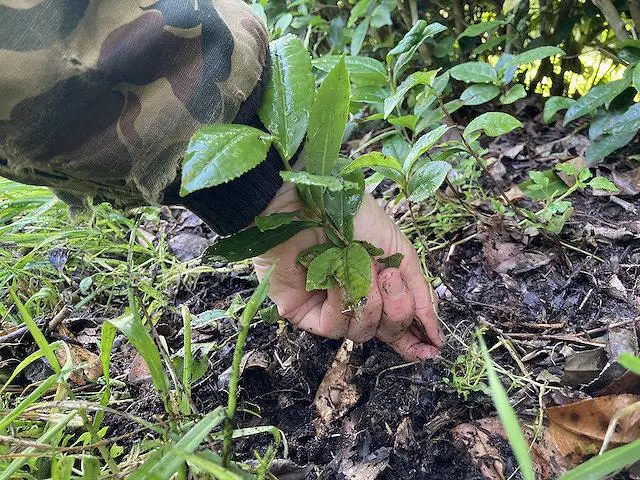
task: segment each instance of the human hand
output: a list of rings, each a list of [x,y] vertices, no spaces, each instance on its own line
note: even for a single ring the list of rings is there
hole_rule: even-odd
[[[367,301],[363,306],[345,312],[345,304],[338,287],[325,291],[306,292],[306,269],[296,261],[297,254],[317,244],[329,243],[322,229],[309,229],[298,234],[289,240],[253,260],[259,280],[263,277],[274,262],[279,261],[272,275],[269,295],[278,307],[280,315],[304,330],[328,338],[348,338],[357,342],[364,342],[375,337],[386,343],[409,361],[431,357],[437,354],[444,341],[431,299],[431,292],[421,272],[417,255],[412,245],[383,210],[369,194],[365,194],[362,204],[354,219],[354,239],[364,240],[384,250],[384,257],[401,252],[404,256],[399,268],[385,268],[374,260],[372,264],[372,283]],[[294,185],[287,183],[279,191],[263,214],[268,215],[279,212],[303,210]],[[420,322],[428,338],[413,323],[414,316]]]

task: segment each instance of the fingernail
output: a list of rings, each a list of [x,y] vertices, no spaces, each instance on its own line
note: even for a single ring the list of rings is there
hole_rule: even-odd
[[[394,272],[390,274],[384,283],[383,288],[386,294],[390,297],[394,298],[399,296],[405,293],[406,289],[399,272]]]

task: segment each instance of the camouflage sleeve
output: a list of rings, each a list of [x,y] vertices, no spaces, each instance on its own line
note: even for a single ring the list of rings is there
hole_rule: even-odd
[[[260,126],[256,113],[268,67],[268,36],[263,23],[242,0],[0,0],[0,175],[22,182],[49,186],[68,199],[91,198],[121,206],[180,202],[197,212],[222,235],[244,228],[267,204],[281,184],[278,172],[282,165],[273,151],[265,163],[234,182],[182,198],[177,197],[181,156],[189,137],[203,124],[236,122]]]

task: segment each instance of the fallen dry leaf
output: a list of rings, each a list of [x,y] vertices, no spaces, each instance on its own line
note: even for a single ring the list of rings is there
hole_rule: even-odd
[[[627,300],[627,293],[626,289],[624,285],[615,273],[610,279],[608,285],[604,290],[612,297],[621,300]]]
[[[415,437],[413,432],[412,423],[410,417],[404,417],[401,421],[396,431],[394,442],[394,449],[405,448],[409,447],[415,443]]]
[[[356,369],[350,362],[354,347],[354,342],[350,340],[345,340],[340,348],[337,352],[335,358],[319,386],[314,399],[314,404],[320,417],[324,423],[328,423],[342,417],[360,398],[360,392],[357,386],[350,382],[355,373]]]
[[[500,240],[496,239],[483,242],[483,250],[485,262],[488,269],[497,273],[506,273],[512,271],[515,273],[520,273],[527,272],[548,264],[551,262],[551,258],[545,254],[534,252],[525,252],[524,247],[520,244]]]
[[[624,172],[620,172],[614,171],[612,174],[613,183],[617,186],[620,191],[619,194],[628,195],[640,195],[640,167],[639,167],[632,170]]]
[[[99,379],[103,373],[102,365],[100,359],[97,355],[78,345],[70,343],[65,343],[69,348],[73,370],[69,378],[78,385],[85,385],[88,381],[93,382]],[[61,346],[54,351],[61,366],[66,365],[67,356],[66,349]]]
[[[150,383],[152,378],[148,365],[142,356],[137,352],[131,363],[131,366],[128,375],[128,383],[136,385],[144,383]]]
[[[501,453],[505,451],[495,437],[506,444],[506,434],[499,417],[489,417],[477,421],[456,426],[452,431],[454,441],[460,444],[463,448],[468,449],[471,460],[480,470],[485,479],[492,480],[501,480],[505,478],[505,464],[513,465],[513,459],[504,459]],[[540,480],[549,480],[558,478],[575,465],[559,453],[546,428],[543,428],[532,445],[530,451],[537,476]],[[527,439],[532,442],[536,434],[531,430],[525,428],[524,432]]]
[[[588,453],[592,450],[591,445],[595,445],[599,448],[604,438],[609,424],[614,415],[620,410],[639,401],[640,396],[625,394],[600,397],[581,401],[563,406],[547,408],[545,412],[550,422],[555,425],[552,431],[554,441],[566,454],[573,453],[578,455]],[[640,438],[640,412],[635,412],[619,420],[619,425],[612,437],[612,442],[618,444],[625,444]]]

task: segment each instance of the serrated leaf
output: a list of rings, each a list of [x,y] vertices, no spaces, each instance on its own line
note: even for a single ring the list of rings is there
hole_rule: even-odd
[[[445,180],[448,173],[452,168],[449,163],[441,161],[431,161],[420,167],[410,178],[408,185],[409,200],[413,202],[421,202],[435,193]]]
[[[327,244],[318,244],[320,245],[315,245],[299,253],[295,260],[306,268],[308,268],[312,260],[316,258],[319,255],[334,247]]]
[[[516,67],[520,65],[528,64],[532,62],[556,55],[565,55],[565,52],[560,48],[552,46],[541,46],[543,47],[538,47],[513,56],[509,60],[500,70],[504,71],[512,67]]]
[[[448,29],[444,25],[437,23],[429,24],[420,18],[413,26],[410,30],[393,49],[391,49],[387,55],[387,62],[389,62],[392,57],[409,51],[423,43],[428,38]]]
[[[522,123],[514,117],[508,114],[501,112],[487,112],[472,120],[465,129],[464,132],[465,137],[471,133],[478,130],[483,130],[486,135],[494,137],[507,133],[517,128],[522,126]]]
[[[637,132],[631,132],[615,135],[605,135],[599,140],[591,143],[586,153],[585,158],[587,162],[587,165],[593,165],[600,161],[612,153],[628,144],[635,136]]]
[[[219,240],[214,244],[207,248],[203,255],[203,262],[236,262],[257,256],[262,254],[274,247],[283,243],[298,233],[309,228],[318,227],[318,223],[310,221],[296,221],[283,225],[262,233],[258,227],[252,227],[236,234]]]
[[[482,34],[493,30],[505,24],[505,22],[500,20],[495,20],[480,23],[468,26],[457,38],[470,37],[475,37]]]
[[[296,211],[292,212],[285,212],[272,214],[268,216],[261,216],[255,217],[254,221],[260,230],[263,231],[270,230],[286,224],[290,223],[300,216],[300,211]]]
[[[400,135],[393,135],[383,141],[382,153],[397,160],[400,164],[404,163],[404,160],[411,150],[411,145]]]
[[[445,132],[452,128],[446,125],[441,125],[435,129],[421,136],[413,146],[406,158],[403,167],[405,173],[409,174],[414,164],[421,156],[435,145]]]
[[[288,181],[298,185],[305,185],[325,188],[334,191],[338,191],[344,189],[344,184],[336,177],[325,175],[316,175],[303,171],[295,172],[297,171],[281,171],[280,176],[286,181]]]
[[[385,268],[399,268],[404,257],[403,253],[397,253],[381,259],[377,259],[377,262],[381,264]]]
[[[640,104],[635,104],[630,107],[627,110],[619,119],[614,126],[611,127],[605,132],[614,135],[626,135],[637,132],[640,127]]]
[[[361,56],[345,56],[345,61],[346,67],[353,83],[360,85],[368,85],[387,86],[387,74],[386,69],[383,63],[375,59]],[[328,72],[332,70],[338,63],[342,57],[337,55],[327,55],[313,60],[313,66],[321,71]]]
[[[545,102],[543,114],[543,119],[546,124],[551,123],[555,117],[556,113],[561,110],[568,109],[577,102],[573,99],[560,96],[552,96]]]
[[[354,31],[351,43],[350,50],[352,56],[357,56],[361,49],[369,29],[370,23],[370,18],[365,18],[358,26]]]
[[[342,255],[337,264],[337,268],[335,272],[335,277],[340,285],[343,287],[352,304],[356,304],[368,296],[372,279],[372,273],[371,258],[364,247],[356,243],[352,243],[347,247],[341,250]]]
[[[568,123],[585,115],[593,113],[599,107],[610,103],[628,87],[631,82],[631,76],[626,74],[623,78],[618,80],[594,87],[589,92],[579,99],[568,110],[565,115],[563,125],[567,125]]]
[[[331,288],[337,284],[333,276],[342,260],[343,254],[343,249],[336,247],[331,247],[318,255],[310,262],[307,273],[306,287],[306,291],[323,290]]]
[[[467,62],[465,63],[459,64],[453,67],[448,71],[451,76],[456,79],[468,83],[490,83],[494,82],[498,79],[496,70],[490,65],[484,62]]]
[[[330,71],[318,91],[311,113],[307,138],[303,153],[307,172],[314,175],[325,176],[329,175],[337,160],[346,125],[349,108],[350,87],[348,74],[344,58],[343,56]],[[323,187],[309,187],[310,195],[316,205],[321,206]]]
[[[393,69],[394,79],[396,79],[407,65],[411,61],[417,50],[427,39],[447,29],[448,28],[437,22],[429,25],[423,20],[418,20],[407,34],[403,38],[387,55],[386,60],[390,66],[393,56],[397,56]]]
[[[278,310],[277,305],[273,305],[264,308],[259,311],[259,315],[264,325],[268,326],[276,324],[280,321],[281,318]]]
[[[500,89],[498,86],[491,84],[474,84],[465,89],[460,96],[460,100],[464,101],[465,104],[470,106],[483,104],[497,97],[500,93]]]
[[[324,209],[330,222],[340,233],[347,242],[351,242],[353,239],[354,229],[353,218],[360,206],[364,192],[364,175],[360,168],[349,173],[344,176],[345,188],[340,191],[333,191],[327,190],[324,194]]]
[[[371,152],[357,158],[354,160],[342,170],[341,175],[344,175],[359,169],[367,167],[371,168],[380,166],[390,168],[399,172],[402,172],[402,167],[395,158],[379,152]]]
[[[619,191],[615,184],[611,182],[611,181],[604,177],[594,177],[588,184],[591,188],[601,190],[615,192]]]
[[[397,106],[401,104],[408,91],[418,85],[430,85],[439,70],[432,70],[427,72],[416,72],[412,74],[403,81],[397,89],[393,96],[386,99],[384,103],[384,118],[386,119],[393,111]]]
[[[522,98],[525,98],[527,94],[523,85],[521,84],[516,84],[509,89],[505,94],[500,96],[500,100],[502,104],[510,104]]]
[[[193,135],[185,151],[183,163],[180,195],[184,196],[198,190],[215,186],[228,182],[242,175],[255,167],[265,159],[272,140],[271,136],[253,127],[242,125],[217,124],[202,127]]]
[[[384,250],[366,241],[358,240],[360,241],[356,241],[356,243],[360,244],[367,252],[371,257],[379,256],[384,254]]]
[[[310,55],[298,37],[288,34],[270,43],[271,67],[271,74],[258,113],[262,122],[275,137],[275,144],[281,155],[288,160],[294,155],[303,140],[307,130],[315,86]]]

